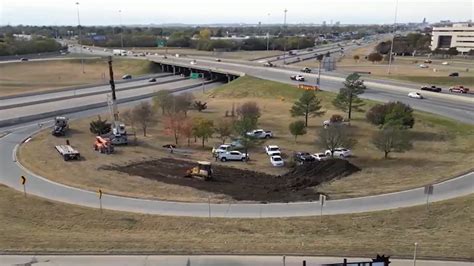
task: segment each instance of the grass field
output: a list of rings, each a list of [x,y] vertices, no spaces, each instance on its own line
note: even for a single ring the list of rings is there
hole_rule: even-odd
[[[401,154],[391,154],[391,159],[383,160],[383,153],[375,149],[368,141],[377,128],[366,122],[364,113],[355,113],[352,124],[359,142],[353,149],[355,156],[349,160],[363,170],[346,178],[313,188],[317,191],[326,193],[332,198],[341,198],[363,196],[398,191],[448,179],[471,169],[474,158],[474,127],[425,113],[416,112],[416,125],[411,131],[414,139],[414,150]],[[109,193],[150,198],[185,201],[205,201],[210,195],[213,202],[228,202],[234,200],[227,195],[218,193],[212,194],[197,189],[159,182],[118,172],[101,170],[101,166],[114,164],[123,165],[132,162],[171,156],[191,160],[212,160],[211,147],[221,143],[217,138],[211,138],[204,149],[192,141],[191,147],[187,147],[186,140],[182,139],[180,146],[191,151],[187,154],[181,154],[177,152],[172,155],[160,146],[173,142],[172,137],[165,134],[161,123],[149,129],[148,137],[139,137],[138,146],[119,147],[114,155],[101,155],[91,149],[94,137],[88,130],[90,118],[72,122],[71,127],[71,134],[68,138],[73,146],[77,147],[85,159],[77,162],[64,162],[52,147],[66,140],[52,136],[45,130],[19,149],[19,156],[22,163],[34,172],[59,182],[86,189],[95,190],[100,187]],[[208,102],[209,108],[204,112],[191,111],[189,115],[193,117],[200,116],[215,120],[223,118],[226,111],[246,101],[257,101],[262,111],[262,116],[259,121],[260,128],[274,131],[275,137],[264,144],[278,144],[287,158],[295,151],[319,152],[324,149],[315,146],[315,139],[323,121],[336,113],[343,114],[332,107],[331,101],[336,94],[321,91],[317,93],[327,113],[321,117],[311,118],[309,122],[308,134],[300,137],[296,144],[288,129],[288,123],[297,119],[291,117],[289,111],[293,102],[302,92],[294,86],[268,81],[246,76],[231,83],[207,92],[195,94],[197,98]],[[268,157],[263,153],[263,146],[250,150],[251,161],[247,163],[237,162],[215,163],[279,175],[285,173],[288,169],[271,167]],[[374,103],[366,100],[366,109]]]
[[[85,59],[85,73],[82,73],[81,59],[72,59],[70,60],[58,60],[19,62],[4,64],[0,64],[0,96],[17,94],[34,91],[46,90],[71,86],[87,84],[104,83],[108,81],[108,65],[106,60],[98,59]],[[139,75],[152,72],[152,63],[145,60],[136,60],[114,59],[114,78],[118,80],[125,74]]]
[[[408,257],[412,256],[414,242],[418,242],[418,258],[473,259],[472,239],[473,231],[472,223],[474,196],[470,196],[431,204],[429,214],[424,206],[371,213],[329,216],[323,218],[322,223],[319,217],[265,219],[241,219],[169,217],[135,214],[94,209],[59,203],[31,196],[25,198],[22,194],[0,184],[0,235],[0,248],[3,253],[74,253],[115,254],[120,253],[201,254],[205,253],[248,254],[295,254],[374,257],[376,253],[400,257]]]
[[[232,59],[251,60],[263,57],[270,56],[280,55],[284,52],[280,51],[245,51],[222,52],[204,51],[187,48],[142,48],[136,47],[138,48],[134,48],[134,51],[142,52],[146,52],[157,53],[161,55],[167,54],[172,55],[176,54],[194,56],[202,56],[220,58]]]
[[[432,84],[445,87],[457,85],[463,85],[470,87],[474,87],[474,65],[472,58],[432,59],[432,64],[425,64],[424,61],[428,57],[412,57],[408,56],[404,57],[400,56],[396,57],[391,66],[391,74],[388,74],[388,62],[376,63],[372,63],[364,59],[365,56],[372,53],[376,44],[362,47],[349,51],[337,64],[337,71],[352,72],[356,71],[371,72],[370,76],[408,81],[423,84]],[[295,65],[313,67],[317,67],[317,62],[311,61],[305,61]],[[449,77],[448,75],[454,72],[458,72],[460,77]],[[359,54],[360,60],[356,62],[352,57]],[[424,64],[429,66],[429,68],[420,68],[419,64]],[[446,60],[450,65],[442,65]]]

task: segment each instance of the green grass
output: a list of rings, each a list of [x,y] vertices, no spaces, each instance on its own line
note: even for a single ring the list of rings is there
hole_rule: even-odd
[[[326,216],[321,223],[319,217],[247,219],[239,219],[175,217],[136,214],[105,210],[101,214],[100,210],[55,202],[29,195],[26,199],[21,193],[0,185],[0,250],[4,253],[62,253],[129,254],[152,253],[175,254],[294,254],[373,257],[376,253],[400,257],[408,257],[412,256],[414,242],[419,242],[418,257],[423,258],[439,258],[473,260],[472,243],[473,228],[472,224],[474,197],[470,196],[431,204],[429,214],[424,206],[368,213]]]

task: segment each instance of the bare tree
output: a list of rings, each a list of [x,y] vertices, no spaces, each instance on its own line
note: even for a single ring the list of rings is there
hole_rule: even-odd
[[[179,140],[182,136],[185,123],[183,123],[184,121],[188,119],[185,118],[183,113],[171,113],[163,117],[163,122],[165,133],[166,135],[170,135],[173,136],[176,145],[180,144],[179,143]]]
[[[404,152],[409,150],[413,148],[411,141],[410,136],[406,129],[399,128],[397,127],[393,127],[389,126],[382,129],[375,133],[372,139],[372,143],[376,146],[376,148],[384,153],[384,158],[387,159],[390,152]]]
[[[140,104],[133,108],[132,113],[133,113],[133,117],[136,122],[141,128],[143,131],[143,135],[146,136],[147,131],[148,127],[157,123],[158,122],[152,107],[149,102],[141,102]]]
[[[194,96],[190,93],[182,93],[182,94],[175,96],[173,100],[174,100],[173,106],[174,110],[172,111],[176,112],[180,112],[184,113],[185,118],[187,115],[187,113],[192,106],[194,100]]]
[[[231,136],[231,135],[233,131],[233,121],[229,119],[221,119],[217,121],[214,129],[216,134],[218,134],[220,139],[222,140],[222,144],[224,144],[226,139]]]
[[[344,125],[332,124],[327,127],[320,130],[318,139],[316,141],[317,145],[331,151],[331,157],[333,157],[334,151],[337,148],[342,147],[347,148],[351,148],[355,145],[357,141],[351,137],[351,128]]]

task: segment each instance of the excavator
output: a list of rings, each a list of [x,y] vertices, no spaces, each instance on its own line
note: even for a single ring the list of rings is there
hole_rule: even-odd
[[[198,161],[196,166],[191,169],[187,170],[185,177],[191,177],[205,180],[207,181],[212,179],[212,175],[213,171],[212,170],[211,163],[207,161]]]

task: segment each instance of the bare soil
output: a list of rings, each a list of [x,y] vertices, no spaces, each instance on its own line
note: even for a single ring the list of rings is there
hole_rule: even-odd
[[[107,166],[102,167],[102,170],[113,170],[158,181],[175,185],[186,186],[212,193],[226,194],[234,199],[239,201],[282,202],[310,200],[318,199],[319,195],[313,188],[322,183],[347,176],[359,170],[361,170],[347,161],[340,159],[335,159],[298,166],[288,173],[281,176],[277,176],[253,171],[218,165],[213,165],[213,177],[212,181],[206,181],[185,177],[186,170],[190,169],[196,165],[192,162],[170,158],[162,158],[156,160],[136,162],[127,165]]]

